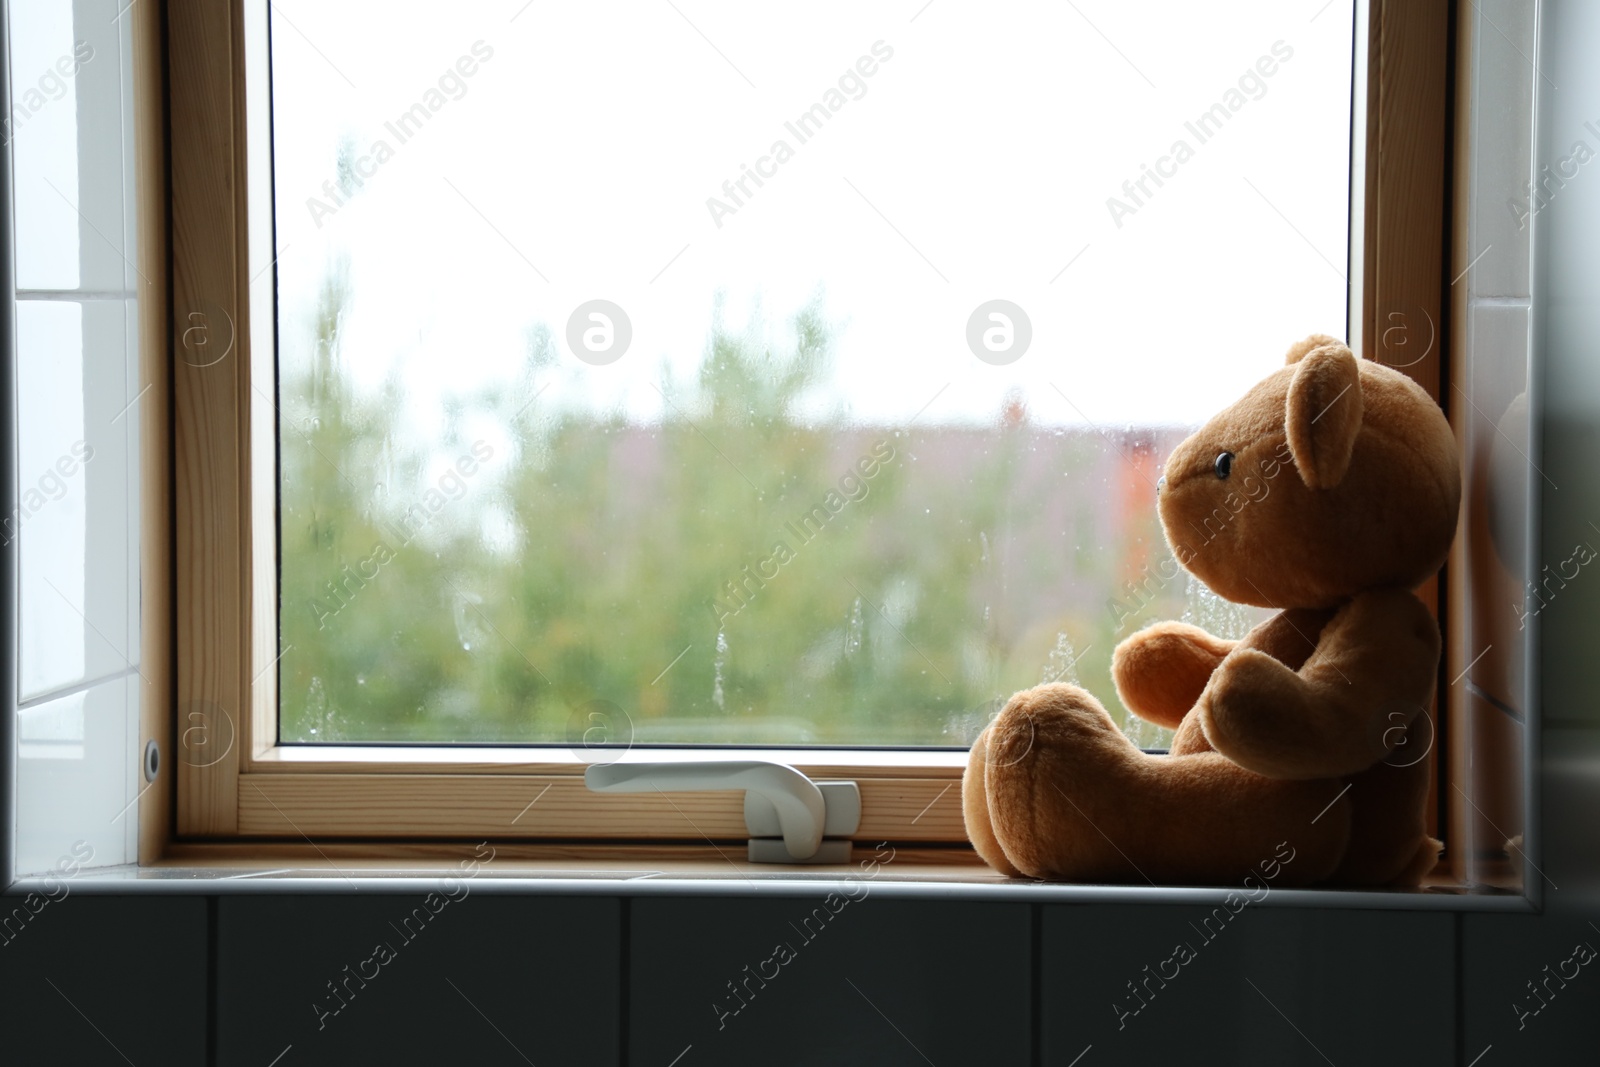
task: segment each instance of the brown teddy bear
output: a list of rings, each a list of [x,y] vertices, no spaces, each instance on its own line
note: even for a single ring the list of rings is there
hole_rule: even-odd
[[[1345,344],[1319,333],[1290,347],[1287,363],[1174,449],[1157,488],[1160,519],[1178,562],[1225,599],[1280,610],[1240,640],[1223,640],[1191,625],[1163,621],[1138,632],[1116,647],[1111,668],[1118,693],[1131,713],[1177,731],[1167,755],[1146,755],[1127,739],[1093,695],[1071,684],[1046,684],[1015,695],[973,745],[962,786],[968,837],[989,865],[1012,876],[1097,882],[1237,883],[1257,865],[1272,862],[1279,884],[1416,885],[1434,866],[1442,844],[1424,831],[1433,738],[1424,723],[1435,689],[1442,641],[1436,621],[1412,591],[1440,570],[1454,536],[1461,490],[1455,438],[1439,406],[1413,381],[1386,366],[1355,358]]]

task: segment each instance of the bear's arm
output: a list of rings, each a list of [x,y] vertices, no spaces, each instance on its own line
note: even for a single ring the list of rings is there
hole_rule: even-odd
[[[1255,648],[1237,648],[1215,672],[1196,709],[1202,731],[1215,749],[1247,769],[1268,777],[1302,779],[1344,776],[1368,769],[1404,738],[1404,728],[1419,714],[1424,714],[1433,694],[1441,645],[1437,624],[1423,603],[1403,589],[1364,592],[1334,614],[1318,637],[1316,648],[1297,672]]]
[[[1160,622],[1132,635],[1117,646],[1112,659],[1112,678],[1125,708],[1145,720],[1167,728],[1176,728],[1197,701],[1217,667],[1233,649],[1237,642],[1218,638],[1198,627],[1178,622]]]
[[[1300,609],[1287,609],[1257,625],[1237,643],[1236,648],[1257,650],[1263,652],[1294,670],[1299,670],[1315,651],[1322,631],[1335,614],[1334,610]]]

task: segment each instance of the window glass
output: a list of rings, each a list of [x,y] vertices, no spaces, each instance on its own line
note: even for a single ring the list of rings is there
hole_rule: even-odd
[[[1123,719],[1108,673],[1112,648],[1145,621],[1183,616],[1235,637],[1256,615],[1223,603],[1178,571],[1158,528],[1154,484],[1174,443],[1279,363],[1287,344],[1311,332],[1344,333],[1352,4],[921,4],[386,4],[286,0],[271,6],[281,482],[281,738],[287,742],[576,742],[603,720],[606,740],[654,743],[964,746],[1013,690],[1053,679],[1082,682]],[[1134,721],[1129,733],[1153,747],[1165,736]]]

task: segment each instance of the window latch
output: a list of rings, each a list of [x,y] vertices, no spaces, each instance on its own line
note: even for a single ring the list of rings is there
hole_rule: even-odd
[[[586,787],[595,792],[664,792],[744,790],[744,818],[750,836],[746,858],[751,862],[784,863],[845,863],[850,860],[851,836],[859,827],[861,809],[859,789],[854,781],[813,781],[794,767],[777,762],[756,760],[730,760],[726,761],[628,762],[590,766],[585,773]]]

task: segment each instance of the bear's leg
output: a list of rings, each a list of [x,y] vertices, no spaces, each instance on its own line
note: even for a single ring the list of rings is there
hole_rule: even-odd
[[[995,836],[989,815],[984,769],[987,761],[989,728],[986,728],[973,744],[969,756],[969,763],[962,782],[962,801],[965,825],[969,839],[982,859],[996,870],[1011,877],[1017,877],[1021,873],[1009,861]]]
[[[1349,836],[1350,808],[1339,781],[1277,781],[1252,774],[1215,752],[1151,757],[1130,744],[1094,696],[1075,686],[1054,683],[1016,694],[985,734],[984,753],[969,764],[968,777],[983,773],[989,819],[974,836],[991,835],[1012,867],[1030,877],[1074,881],[1237,884],[1253,872],[1277,885],[1303,885],[1324,879],[1339,865]]]
[[[1400,887],[1416,887],[1436,868],[1443,849],[1443,841],[1424,834],[1411,859],[1405,866],[1388,884]]]
[[[1432,752],[1411,763],[1384,762],[1350,779],[1348,798],[1352,805],[1352,839],[1339,868],[1328,881],[1343,885],[1415,885],[1435,867],[1441,843],[1427,834],[1426,807],[1430,794]]]

